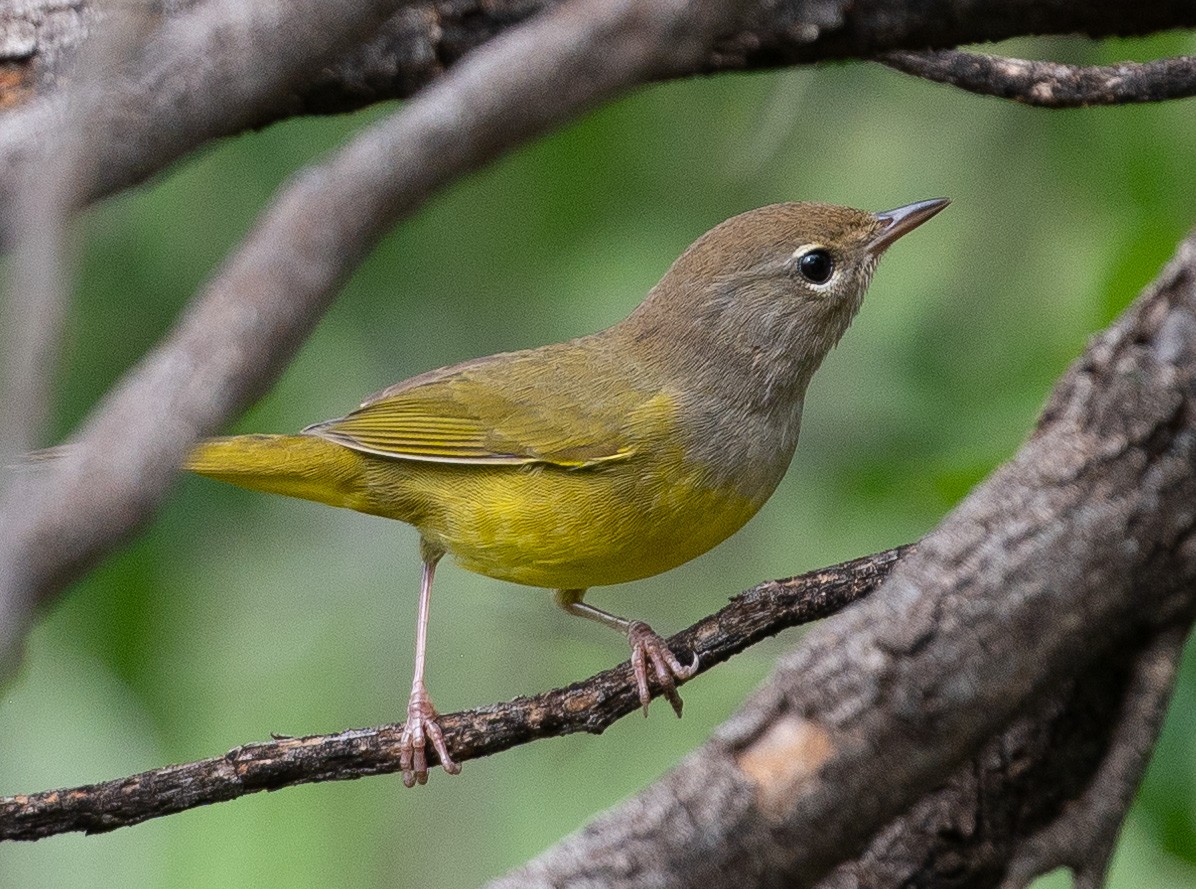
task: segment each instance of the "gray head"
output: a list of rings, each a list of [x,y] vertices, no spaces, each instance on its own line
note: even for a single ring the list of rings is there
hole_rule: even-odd
[[[685,251],[624,325],[638,340],[655,342],[662,350],[660,359],[690,380],[722,389],[762,406],[778,401],[799,402],[815,370],[846,330],[858,310],[879,259],[890,244],[943,209],[948,199],[933,199],[878,213],[816,203],[788,203],[771,205],[735,216],[710,230]]]

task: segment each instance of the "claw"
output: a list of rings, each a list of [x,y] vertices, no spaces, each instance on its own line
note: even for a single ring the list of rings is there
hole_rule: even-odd
[[[631,658],[638,694],[645,716],[647,716],[651,695],[648,682],[648,669],[650,664],[657,683],[678,717],[682,715],[683,703],[675,686],[695,676],[699,666],[697,655],[689,666],[683,666],[668,647],[663,638],[642,621],[632,621],[628,628],[628,640],[632,649]]]
[[[400,754],[400,767],[404,785],[409,788],[416,784],[425,785],[428,779],[427,745],[429,740],[443,769],[448,774],[458,774],[462,769],[449,755],[443,733],[438,723],[439,715],[432,704],[425,688],[420,684],[413,688],[409,701],[406,721],[399,740]]]

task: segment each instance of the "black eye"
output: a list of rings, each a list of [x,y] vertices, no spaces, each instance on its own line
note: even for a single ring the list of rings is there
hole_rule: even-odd
[[[824,249],[818,248],[809,251],[799,257],[797,261],[798,268],[803,277],[815,284],[824,284],[829,280],[834,270],[834,261],[828,252]]]

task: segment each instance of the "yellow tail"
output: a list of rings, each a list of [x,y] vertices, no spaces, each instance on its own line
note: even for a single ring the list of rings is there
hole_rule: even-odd
[[[338,507],[362,510],[368,499],[363,477],[363,457],[356,452],[327,440],[312,435],[243,435],[208,439],[198,446],[185,463],[186,468],[199,474],[245,488],[315,501]]]

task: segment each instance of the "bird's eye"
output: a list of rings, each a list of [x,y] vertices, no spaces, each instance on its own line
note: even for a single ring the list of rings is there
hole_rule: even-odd
[[[834,261],[827,250],[820,248],[815,248],[801,255],[797,260],[798,269],[803,277],[810,282],[819,285],[826,283],[832,275],[834,270]]]

